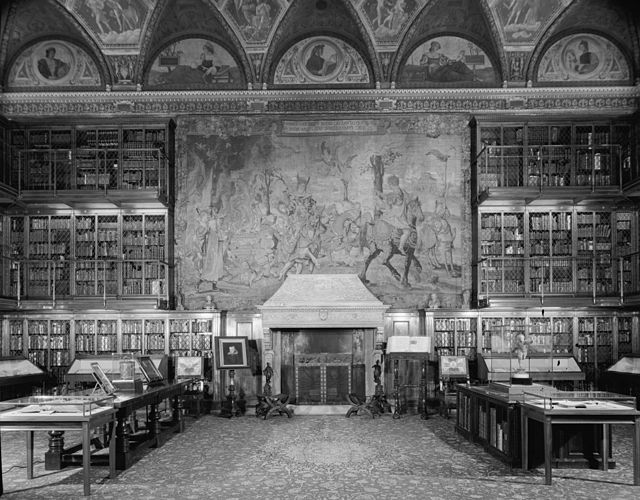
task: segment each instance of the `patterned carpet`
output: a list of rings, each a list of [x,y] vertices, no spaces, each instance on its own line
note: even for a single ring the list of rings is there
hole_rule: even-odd
[[[485,453],[481,447],[466,441],[455,433],[453,421],[434,416],[425,421],[414,415],[394,421],[388,413],[381,418],[328,416],[274,417],[266,421],[249,416],[227,420],[209,414],[197,420],[188,419],[186,432],[174,435],[162,448],[151,450],[129,469],[109,480],[107,467],[92,467],[92,497],[98,499],[256,499],[340,499],[359,500],[395,498],[412,499],[569,499],[637,499],[640,495],[640,487],[632,487],[632,426],[614,426],[614,457],[617,463],[614,470],[553,469],[553,486],[544,486],[544,469],[527,471],[512,469]],[[42,459],[47,448],[46,433],[37,433],[35,479],[26,480],[26,454],[23,433],[2,432],[4,499],[59,499],[82,498],[82,476],[79,468],[67,468],[60,471],[45,471]]]

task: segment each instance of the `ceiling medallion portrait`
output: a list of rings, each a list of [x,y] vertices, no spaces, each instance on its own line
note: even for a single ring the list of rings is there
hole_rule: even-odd
[[[538,81],[577,81],[581,82],[596,81],[622,82],[630,80],[630,71],[626,59],[620,50],[611,42],[603,37],[588,33],[582,33],[563,38],[552,45],[548,51],[544,54],[538,68]]]
[[[340,39],[329,37],[312,37],[298,43],[288,50],[279,63],[274,76],[274,84],[327,84],[366,83],[370,81],[366,65],[356,50]]]
[[[100,84],[100,76],[96,66],[85,51],[74,45],[62,40],[49,40],[32,46],[24,51],[16,60],[9,73],[7,87],[12,89],[34,87],[61,87],[84,86],[95,86]]]

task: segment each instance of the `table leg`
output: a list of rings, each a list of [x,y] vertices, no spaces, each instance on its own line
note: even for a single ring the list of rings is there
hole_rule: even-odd
[[[173,412],[172,416],[174,423],[178,424],[178,432],[183,432],[185,428],[184,419],[183,412],[184,414],[184,405],[182,396],[175,396],[173,400],[172,408]],[[199,407],[197,407],[196,419],[199,415]]]
[[[116,421],[114,420],[108,424],[109,434],[109,462],[110,470],[109,477],[112,479],[116,477],[116,437],[115,439]]]
[[[634,425],[634,441],[633,452],[634,458],[633,462],[634,476],[634,485],[640,486],[640,417],[636,417]]]
[[[603,471],[608,471],[608,459],[609,437],[609,424],[604,423],[602,429],[603,435],[601,443],[601,457],[603,461]]]
[[[528,470],[528,418],[526,415],[524,409],[521,412],[521,460],[522,464],[521,465],[523,470]]]
[[[545,471],[545,485],[552,485],[552,425],[550,417],[545,417],[544,422],[544,449]]]
[[[123,413],[124,414],[118,414],[116,428],[116,453],[117,467],[120,469],[125,469],[129,467],[130,463],[130,450],[128,420],[129,416]]]
[[[3,493],[3,483],[2,464],[2,445],[1,434],[0,437],[0,497]]]
[[[33,462],[34,440],[34,431],[26,431],[27,460],[27,479],[33,479]]]
[[[85,497],[90,495],[90,461],[91,457],[90,444],[91,444],[90,427],[88,422],[83,422],[82,427],[82,451],[83,471],[84,493]]]

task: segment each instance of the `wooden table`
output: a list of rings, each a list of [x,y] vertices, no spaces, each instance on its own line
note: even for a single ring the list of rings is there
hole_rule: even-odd
[[[563,400],[542,398],[536,399],[531,398],[519,403],[521,411],[522,468],[528,470],[529,450],[529,419],[543,423],[545,478],[545,484],[550,485],[552,480],[552,453],[553,449],[552,430],[552,425],[602,425],[601,457],[607,457],[609,448],[610,424],[626,424],[634,426],[633,450],[633,467],[634,485],[640,485],[640,412],[635,409],[635,405],[629,406],[617,401],[598,399],[586,399],[582,401],[574,399]],[[608,470],[608,459],[603,459],[602,464],[603,470]]]
[[[113,403],[116,413],[116,468],[122,470],[128,468],[142,456],[143,452],[149,448],[162,446],[171,433],[184,431],[184,427],[182,395],[190,384],[191,380],[169,382],[147,387],[142,393],[126,392],[117,392]],[[73,447],[65,449],[63,432],[51,431],[50,436],[49,450],[45,455],[45,468],[49,470],[58,470],[76,459]],[[130,420],[135,411],[145,409],[145,425],[143,430],[130,427]],[[168,421],[161,420],[159,408],[165,400],[171,400],[172,419]],[[104,457],[94,455],[94,461],[99,462]]]
[[[171,433],[184,431],[184,421],[182,413],[182,395],[190,384],[191,380],[174,382],[166,382],[160,385],[148,387],[144,392],[139,394],[131,393],[118,394],[114,402],[117,422],[116,431],[116,468],[125,469],[131,466],[140,457],[142,452],[151,447],[161,447]],[[140,435],[132,435],[128,426],[130,417],[135,411],[144,408],[146,409],[147,418],[144,432]],[[159,406],[166,400],[171,400],[172,410],[172,419],[167,422],[160,421]]]
[[[27,465],[27,479],[33,479],[34,432],[38,430],[51,431],[82,431],[82,458],[84,489],[84,496],[90,495],[90,482],[89,471],[91,460],[91,430],[98,428],[108,428],[110,478],[114,478],[116,474],[115,417],[116,410],[111,407],[93,407],[91,411],[74,413],[50,411],[43,411],[39,413],[25,413],[24,408],[11,409],[0,413],[0,429],[10,431],[26,431]],[[0,472],[0,495],[4,492]],[[0,450],[0,468],[2,464],[1,449]]]

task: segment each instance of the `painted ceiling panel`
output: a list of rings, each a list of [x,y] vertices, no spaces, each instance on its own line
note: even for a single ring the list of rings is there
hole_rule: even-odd
[[[221,65],[234,68],[234,84],[220,82],[216,89],[282,85],[289,78],[313,87],[338,84],[335,80],[317,81],[317,75],[304,77],[279,65],[298,43],[316,37],[325,37],[352,49],[357,56],[356,73],[366,76],[366,86],[380,85],[390,87],[408,75],[405,66],[411,59],[416,75],[422,71],[416,51],[438,37],[458,37],[483,54],[497,78],[476,76],[467,81],[449,82],[442,86],[471,86],[468,81],[493,86],[522,86],[531,81],[556,82],[561,77],[565,83],[579,85],[590,79],[580,72],[562,71],[560,59],[540,70],[543,56],[550,57],[550,47],[569,35],[592,35],[602,37],[600,48],[611,46],[607,77],[596,80],[602,82],[633,82],[640,71],[639,8],[632,1],[618,0],[19,0],[2,3],[2,14],[6,20],[1,34],[0,68],[6,89],[9,72],[18,58],[37,57],[26,53],[36,43],[63,40],[80,49],[94,62],[102,83],[116,89],[145,86],[159,76],[162,52],[184,40],[207,40],[218,45],[227,62]],[[421,83],[412,77],[411,87],[421,87]],[[51,85],[50,81],[38,82],[38,88]],[[148,80],[152,66],[157,75]],[[11,77],[24,74],[25,66]],[[184,61],[201,55],[182,56]],[[437,80],[423,86],[438,86]],[[178,89],[184,81],[173,82]],[[367,70],[360,74],[359,63]],[[195,89],[191,83],[185,89]]]
[[[157,4],[157,0],[60,0],[69,11],[78,21],[94,38],[105,54],[114,54],[135,53],[139,52],[141,43],[149,20]]]

